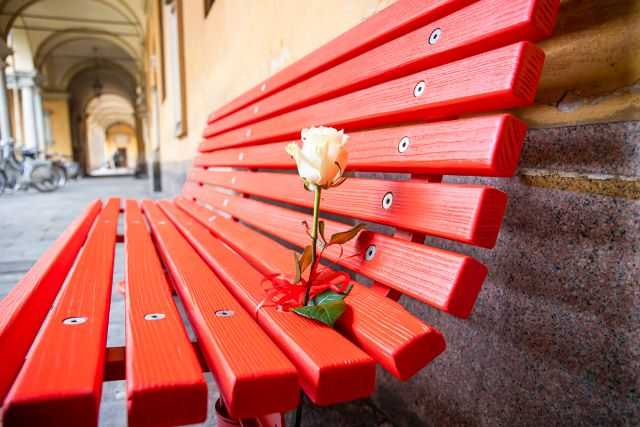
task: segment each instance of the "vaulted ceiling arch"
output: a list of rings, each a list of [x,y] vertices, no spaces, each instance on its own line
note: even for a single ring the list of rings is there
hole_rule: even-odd
[[[123,19],[132,24],[140,37],[142,37],[144,32],[144,0],[92,0],[93,5],[100,4],[109,8]],[[26,13],[27,9],[39,3],[55,3],[61,0],[0,0],[0,34],[5,40],[17,17]]]

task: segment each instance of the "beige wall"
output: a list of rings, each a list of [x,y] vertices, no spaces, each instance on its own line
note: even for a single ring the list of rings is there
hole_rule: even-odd
[[[51,128],[53,139],[53,145],[48,147],[48,154],[60,154],[66,156],[72,157],[72,148],[70,126],[69,108],[67,99],[47,99],[45,94],[45,98],[43,101],[44,109],[50,113]]]
[[[217,0],[207,18],[200,3],[183,1],[183,14],[187,123],[188,127],[186,136],[175,138],[172,102],[176,101],[168,83],[172,67],[164,63],[165,77],[160,86],[161,159],[164,173],[179,178],[197,148],[208,114],[212,111],[304,55],[394,2],[394,0],[242,0]],[[639,117],[640,94],[637,90],[640,70],[640,0],[588,0],[580,1],[562,0],[556,33],[552,39],[542,42],[547,58],[536,105],[518,113],[534,127],[547,127],[635,119]],[[149,34],[158,40],[162,30],[151,25]],[[164,32],[164,58],[168,58],[169,38]],[[147,52],[155,48],[158,59],[163,57],[158,51],[160,43],[154,40]],[[154,10],[149,19],[157,20]],[[164,85],[166,97],[162,97]]]
[[[207,18],[204,17],[203,2],[183,1],[183,15],[187,122],[187,133],[183,138],[175,139],[172,103],[173,97],[169,83],[171,67],[165,64],[167,94],[160,107],[161,139],[161,156],[164,175],[180,174],[187,161],[193,158],[209,113],[297,59],[391,4],[393,0],[324,0],[320,1],[278,0],[216,0]],[[165,31],[164,44],[165,59],[168,56],[169,40]],[[155,36],[155,29],[150,25],[151,36]]]

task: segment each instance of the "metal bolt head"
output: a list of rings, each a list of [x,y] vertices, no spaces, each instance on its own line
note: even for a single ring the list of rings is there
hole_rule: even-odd
[[[375,245],[372,245],[368,246],[365,252],[365,260],[367,261],[371,261],[374,257],[376,253],[376,247]]]
[[[244,160],[244,153],[242,152],[240,152],[238,156],[238,160],[240,161]]]
[[[219,310],[215,312],[215,315],[218,317],[231,317],[236,313],[232,310],[228,310],[224,309],[226,310]]]
[[[255,105],[253,108],[253,113],[255,114],[259,112],[259,105]]]
[[[382,202],[382,206],[384,210],[388,209],[392,206],[393,202],[393,193],[391,192],[387,192],[384,196]]]
[[[421,96],[423,95],[426,88],[426,84],[424,80],[421,80],[415,85],[414,90],[414,96],[417,97]]]
[[[405,136],[401,138],[399,143],[398,146],[398,150],[400,153],[404,153],[408,149],[410,142],[410,138],[407,136]]]
[[[250,127],[249,129],[247,129],[245,133],[245,137],[247,137],[247,138],[251,136],[252,135],[252,131]]]
[[[82,324],[87,322],[88,318],[83,316],[81,317],[70,317],[63,320],[63,324],[68,325],[77,325]]]
[[[146,320],[160,320],[165,318],[166,317],[164,313],[149,313],[144,316],[145,321]]]
[[[442,34],[442,30],[439,28],[435,28],[431,33],[429,37],[428,43],[431,45],[433,45],[437,43],[440,38]]]
[[[260,90],[263,92],[266,90],[267,86],[266,82],[265,84],[264,82],[261,86]]]

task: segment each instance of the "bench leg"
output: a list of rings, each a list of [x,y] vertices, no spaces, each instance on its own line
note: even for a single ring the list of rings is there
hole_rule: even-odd
[[[216,417],[217,427],[224,427],[285,427],[285,423],[284,414],[276,413],[263,415],[256,418],[237,420],[229,417],[221,399],[219,398],[215,404]]]

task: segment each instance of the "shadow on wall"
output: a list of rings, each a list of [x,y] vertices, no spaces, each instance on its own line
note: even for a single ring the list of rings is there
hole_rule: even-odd
[[[640,204],[636,200],[526,186],[518,177],[508,180],[478,179],[473,182],[497,185],[509,194],[510,200],[498,246],[489,251],[429,238],[428,243],[470,254],[486,264],[490,272],[471,318],[462,321],[405,298],[404,303],[415,313],[441,330],[447,338],[448,350],[419,375],[407,383],[401,383],[386,374],[381,375],[375,401],[380,408],[393,408],[393,423],[399,425],[632,425],[640,421],[640,398],[637,387],[640,368],[640,310],[640,285],[637,279],[640,255]],[[619,173],[628,168],[638,168],[638,122],[531,131],[522,162],[526,166],[552,163],[555,169],[564,169],[548,153],[562,153],[568,169],[582,169],[594,173]],[[599,152],[617,154],[599,159]],[[555,150],[554,146],[566,144],[562,150]],[[461,177],[447,181],[470,181]]]

